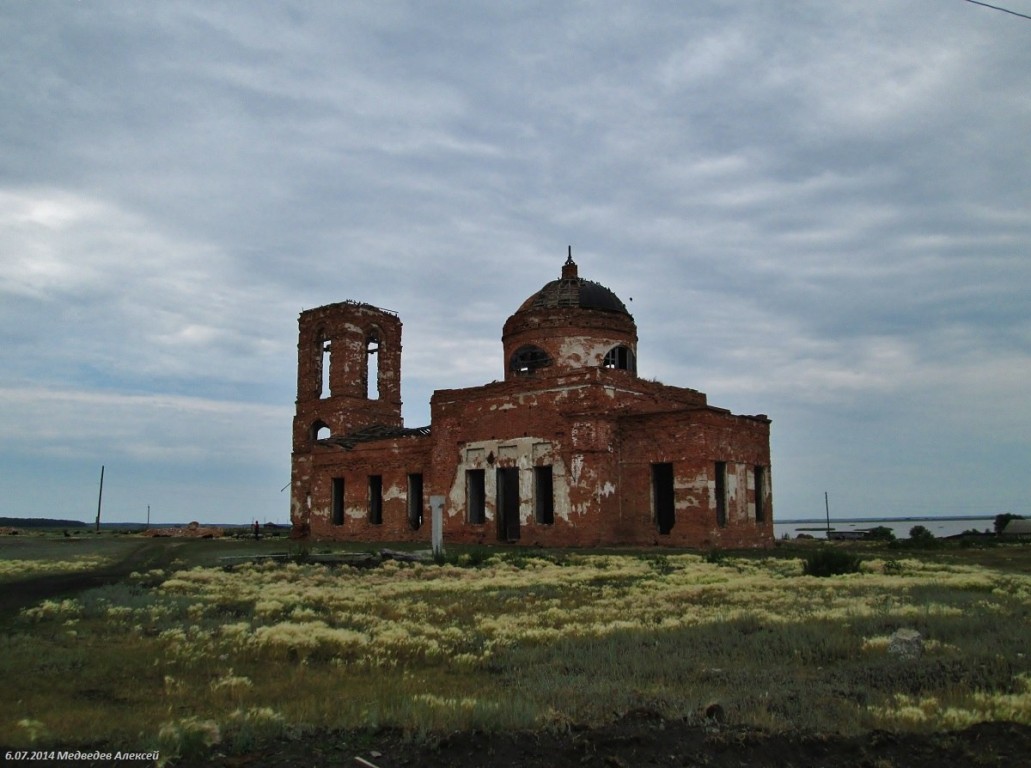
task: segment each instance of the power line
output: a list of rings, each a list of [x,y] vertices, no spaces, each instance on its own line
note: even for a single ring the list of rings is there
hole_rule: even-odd
[[[983,2],[979,2],[979,0],[965,0],[968,2],[1016,16],[1026,19],[1031,20],[1031,16],[1004,8],[997,6],[988,4]]]

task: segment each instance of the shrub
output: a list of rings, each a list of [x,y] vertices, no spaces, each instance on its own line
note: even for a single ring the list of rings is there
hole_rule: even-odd
[[[434,554],[434,562],[438,565],[449,565],[466,568],[478,568],[486,564],[496,554],[487,547],[478,547],[459,551],[454,550],[441,552]]]
[[[727,554],[725,551],[717,549],[712,549],[705,553],[704,559],[706,563],[717,565],[723,565],[727,558]]]
[[[869,540],[884,541],[894,541],[896,537],[892,529],[886,526],[878,526],[869,530],[864,534],[864,538]]]
[[[910,530],[908,544],[920,547],[925,547],[934,546],[940,543],[931,531],[922,525],[916,525]]]
[[[648,561],[652,569],[659,575],[667,575],[672,573],[677,570],[675,565],[669,560],[668,556],[659,554]]]
[[[859,572],[862,559],[848,551],[830,547],[823,547],[809,554],[805,559],[803,565],[803,574],[821,577]]]
[[[177,721],[163,723],[159,730],[158,739],[161,755],[160,765],[166,765],[179,759],[190,761],[206,759],[210,752],[211,748],[222,741],[218,725],[212,720],[202,720],[197,717],[188,717]]]
[[[898,575],[904,573],[905,569],[902,563],[895,559],[889,559],[884,562],[883,568],[883,572],[888,575]]]

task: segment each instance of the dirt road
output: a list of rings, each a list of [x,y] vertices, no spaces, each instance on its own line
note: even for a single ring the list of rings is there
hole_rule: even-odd
[[[135,571],[142,572],[150,569],[166,567],[174,558],[179,545],[173,542],[148,540],[140,542],[131,548],[125,557],[109,565],[88,571],[40,575],[5,582],[0,589],[0,622],[4,622],[23,608],[37,604],[43,600],[67,596],[84,590],[116,583],[123,580]]]

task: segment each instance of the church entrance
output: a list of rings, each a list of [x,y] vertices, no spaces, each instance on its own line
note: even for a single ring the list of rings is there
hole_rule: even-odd
[[[657,463],[652,465],[652,482],[653,506],[659,534],[669,534],[675,523],[675,502],[673,465],[669,463]]]
[[[498,539],[504,541],[512,541],[520,539],[519,500],[519,470],[515,467],[505,467],[496,469],[497,489],[497,503]]]

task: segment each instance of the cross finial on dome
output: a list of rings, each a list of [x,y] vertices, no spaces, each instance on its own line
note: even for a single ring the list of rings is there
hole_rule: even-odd
[[[567,259],[562,269],[562,279],[573,279],[578,277],[578,270],[576,265],[572,258],[572,250],[571,245],[568,248],[568,254]]]

